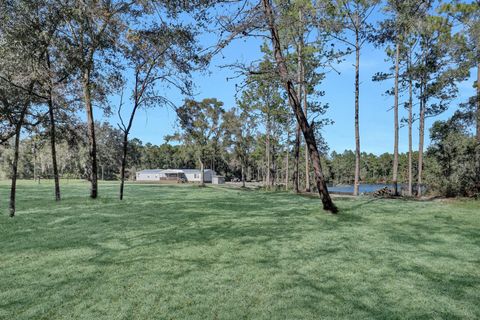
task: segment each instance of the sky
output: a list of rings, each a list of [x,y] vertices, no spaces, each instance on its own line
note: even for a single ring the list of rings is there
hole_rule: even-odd
[[[392,81],[372,82],[372,76],[377,72],[387,72],[390,65],[383,49],[366,44],[361,52],[360,79],[360,136],[362,152],[381,154],[385,152],[393,152],[394,130],[393,111],[389,110],[393,104],[393,97],[383,94],[393,85]],[[321,97],[321,102],[331,105],[326,115],[335,123],[324,128],[323,133],[331,151],[342,152],[348,149],[353,150],[355,146],[354,133],[354,54],[345,57],[345,61],[334,67],[341,73],[329,72],[319,89],[325,91],[325,96]],[[221,66],[237,62],[250,62],[261,58],[260,46],[263,40],[251,38],[234,41],[213,59],[207,70],[193,74],[193,81],[195,85],[195,99],[216,98],[224,103],[226,109],[235,106],[236,85],[242,82],[242,78],[231,79],[236,75],[234,70]],[[159,107],[138,112],[129,137],[141,139],[143,143],[162,144],[165,136],[173,133],[176,129],[176,115],[172,107]],[[434,118],[426,119],[426,144],[429,144],[428,130],[434,121],[448,119],[457,108],[458,103],[466,101],[468,97],[474,95],[473,80],[459,83],[459,96],[451,105],[448,111]],[[165,88],[162,92],[179,107],[185,98],[177,90]],[[408,127],[400,128],[399,152],[408,152]],[[118,122],[118,116],[104,117],[98,109],[97,120],[111,122],[115,127]],[[215,36],[210,34],[201,36],[202,45],[206,47],[216,42]],[[418,123],[414,123],[414,133],[413,138],[414,150],[418,145]],[[401,108],[400,118],[407,116],[407,111]],[[119,97],[111,97],[114,106]]]

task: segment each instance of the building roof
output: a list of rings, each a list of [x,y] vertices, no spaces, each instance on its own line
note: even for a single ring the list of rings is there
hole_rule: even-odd
[[[163,171],[165,170],[162,169],[145,169],[147,170],[142,170],[137,172],[137,173],[154,174],[158,174],[162,172]]]
[[[199,169],[147,169],[139,171],[137,173],[149,174],[172,173],[181,173],[190,174],[201,173],[201,170]],[[212,171],[214,170],[208,169],[203,170],[206,172]]]

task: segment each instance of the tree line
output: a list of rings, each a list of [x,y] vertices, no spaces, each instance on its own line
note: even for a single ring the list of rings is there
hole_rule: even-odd
[[[479,69],[479,2],[454,0],[443,3],[429,0],[415,1],[388,0],[250,1],[246,0],[142,1],[13,0],[0,3],[0,142],[12,152],[8,177],[12,179],[9,207],[11,216],[15,215],[15,193],[21,155],[22,133],[50,148],[52,176],[55,182],[55,200],[60,201],[60,175],[67,169],[91,181],[90,197],[98,197],[98,174],[114,174],[117,170],[105,171],[106,166],[119,162],[120,199],[123,198],[124,181],[133,165],[136,140],[129,137],[138,110],[164,106],[175,107],[179,120],[179,131],[167,138],[178,143],[191,153],[190,166],[217,166],[216,158],[222,156],[222,148],[228,150],[227,168],[232,168],[231,161],[237,161],[242,179],[253,171],[270,187],[281,179],[287,188],[291,183],[295,191],[314,189],[319,194],[325,210],[337,212],[327,189],[329,165],[326,150],[328,143],[321,135],[323,126],[331,124],[324,114],[330,106],[322,103],[322,86],[326,73],[352,53],[355,57],[355,67],[353,113],[355,139],[353,184],[356,196],[360,181],[366,181],[367,156],[362,156],[360,135],[361,113],[361,52],[368,41],[385,50],[386,57],[391,60],[391,70],[379,70],[372,81],[392,81],[393,119],[393,158],[390,175],[397,195],[399,176],[404,176],[402,155],[398,151],[400,124],[408,125],[407,194],[414,195],[414,185],[424,184],[427,157],[424,152],[425,118],[436,116],[446,110],[458,93],[458,82],[469,79],[470,69]],[[212,57],[237,38],[263,38],[262,60],[229,65],[243,80],[237,95],[237,105],[229,109],[216,99],[192,100],[192,73],[207,68]],[[445,164],[462,155],[478,160],[478,145],[480,141],[480,90],[477,76],[476,95],[462,105],[448,124],[434,124],[432,160]],[[102,125],[96,124],[94,113],[97,109],[109,114],[116,111],[120,120],[114,135],[120,137],[121,150],[101,156],[99,135]],[[72,145],[87,152],[83,160],[59,165],[58,149],[66,152]],[[476,161],[461,177],[478,187],[480,164]],[[176,106],[163,92],[163,88],[174,88],[187,98],[182,106]],[[219,42],[212,47],[203,48],[199,36],[213,29]],[[413,150],[412,135],[414,121],[419,123],[419,143],[417,152]],[[454,135],[465,137],[464,144],[453,151],[447,146]],[[444,176],[451,176],[455,169],[449,164],[449,170],[438,168]],[[119,96],[120,105],[111,105],[111,96]],[[86,123],[75,120],[82,110]],[[405,119],[401,118],[401,105],[408,111]],[[472,123],[475,131],[474,143],[470,141]],[[68,140],[71,131],[76,131],[78,137]],[[456,126],[452,132],[445,132],[452,123]],[[467,182],[468,193],[475,192]],[[455,193],[454,187],[449,187],[448,194]],[[417,188],[416,193],[420,196],[423,188]]]

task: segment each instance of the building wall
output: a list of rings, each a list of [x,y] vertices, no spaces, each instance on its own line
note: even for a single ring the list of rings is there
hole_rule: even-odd
[[[137,173],[136,180],[139,181],[159,181],[160,179],[161,174],[157,173]]]
[[[199,172],[197,173],[185,173],[186,177],[188,182],[201,182],[201,173]],[[212,171],[205,171],[204,174],[204,181],[208,183],[212,182]]]

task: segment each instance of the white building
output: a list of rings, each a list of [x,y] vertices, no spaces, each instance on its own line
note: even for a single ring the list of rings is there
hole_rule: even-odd
[[[173,180],[177,181],[179,180],[183,180],[187,182],[201,182],[201,170],[197,169],[154,169],[150,170],[143,170],[136,173],[136,181],[152,181]],[[207,183],[211,183],[216,175],[215,171],[208,169],[204,169],[204,181]]]

